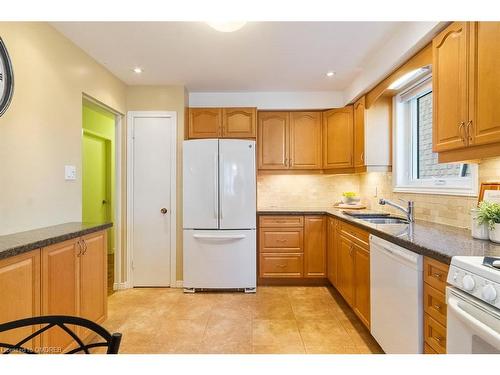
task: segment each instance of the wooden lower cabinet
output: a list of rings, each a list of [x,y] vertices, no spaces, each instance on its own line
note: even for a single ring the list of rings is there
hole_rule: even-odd
[[[367,327],[370,328],[370,255],[369,251],[357,245],[354,245],[354,264],[355,286],[355,290],[354,311]]]
[[[63,315],[78,316],[79,308],[78,287],[79,289],[79,256],[80,248],[78,244],[78,239],[71,240],[49,246],[42,249],[42,295],[42,315]],[[66,350],[73,340],[68,334],[60,329],[51,329],[42,335],[42,346],[49,348],[56,352]]]
[[[309,278],[314,277],[327,278],[327,264],[326,241],[326,223],[325,216],[321,215],[322,216],[305,216],[305,223],[304,231],[305,235],[304,241],[305,267],[304,276]]]
[[[259,218],[259,236],[258,240],[259,254],[259,269],[258,274],[260,279],[327,279],[326,235],[326,219],[324,215],[280,215],[272,216],[262,214]]]
[[[352,241],[341,234],[339,238],[338,247],[338,271],[337,288],[348,304],[352,306],[354,301],[354,245]]]
[[[79,256],[80,265],[79,305],[80,309],[79,316],[101,324],[106,319],[107,313],[107,254],[106,247],[107,239],[106,232],[98,232],[97,234],[93,234],[82,237],[84,248],[83,255]]]
[[[424,257],[424,275],[423,296],[424,318],[424,353],[442,354],[446,353],[447,310],[445,292],[446,294],[446,279],[448,272],[449,266],[434,259],[428,257]]]
[[[107,246],[106,233],[101,231],[43,248],[41,265],[42,271],[41,315],[67,315],[83,317],[100,324],[106,319],[107,313]],[[73,340],[68,334],[59,329],[52,329],[42,335],[42,346],[50,348],[55,352],[67,350],[72,344]],[[76,332],[84,339],[88,337],[88,333],[80,330]]]
[[[337,268],[337,253],[338,245],[337,247],[338,229],[338,221],[331,217],[327,217],[327,273],[328,279],[333,286],[337,287],[337,277],[338,273]]]
[[[1,260],[0,261],[0,323],[4,323],[15,320],[40,315],[40,250],[38,249],[33,251],[22,254]],[[37,327],[19,329],[6,333],[0,333],[0,342],[17,343],[35,331]],[[25,344],[25,347],[35,350],[39,347],[39,340],[35,339]]]

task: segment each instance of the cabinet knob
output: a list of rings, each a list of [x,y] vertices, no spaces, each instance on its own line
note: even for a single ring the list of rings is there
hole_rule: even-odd
[[[167,208],[161,208],[160,212],[164,215],[168,212]]]

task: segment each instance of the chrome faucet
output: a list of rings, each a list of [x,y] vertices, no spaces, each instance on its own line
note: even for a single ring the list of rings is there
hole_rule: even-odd
[[[407,208],[401,206],[383,198],[382,197],[379,201],[380,206],[381,205],[388,205],[393,207],[405,213],[407,217],[407,220],[411,223],[415,221],[414,206],[414,202],[412,201],[407,201],[407,202],[401,199],[400,200],[407,203]]]

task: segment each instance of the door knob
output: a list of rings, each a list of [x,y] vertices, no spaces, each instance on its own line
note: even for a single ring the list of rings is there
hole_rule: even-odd
[[[159,211],[163,214],[166,214],[168,212],[167,208],[163,208]]]

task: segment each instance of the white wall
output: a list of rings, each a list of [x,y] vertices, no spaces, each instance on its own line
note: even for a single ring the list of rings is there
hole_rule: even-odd
[[[318,109],[339,107],[343,107],[343,93],[339,91],[315,91],[305,92],[193,92],[189,93],[189,107],[256,107],[260,109]]]

